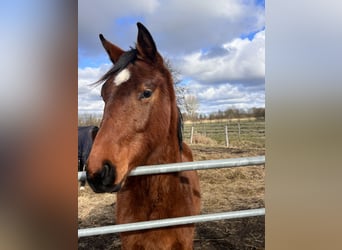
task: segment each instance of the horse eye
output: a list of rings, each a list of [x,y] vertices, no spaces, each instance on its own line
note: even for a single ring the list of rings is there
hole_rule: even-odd
[[[144,90],[141,96],[141,98],[147,98],[151,97],[152,93],[152,91],[153,90],[147,89],[145,90]]]

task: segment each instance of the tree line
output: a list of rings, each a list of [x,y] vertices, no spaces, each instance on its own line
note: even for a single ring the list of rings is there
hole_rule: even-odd
[[[246,109],[229,108],[225,110],[224,111],[220,110],[207,114],[200,114],[196,112],[184,112],[183,115],[183,119],[186,120],[190,120],[194,121],[199,120],[206,120],[227,119],[232,119],[249,118],[264,119],[265,117],[265,108],[258,108],[255,107],[245,110]]]

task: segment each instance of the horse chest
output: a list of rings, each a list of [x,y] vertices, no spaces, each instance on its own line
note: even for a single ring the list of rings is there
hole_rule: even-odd
[[[153,180],[153,185],[143,187],[139,185],[134,186],[126,185],[128,187],[118,193],[117,208],[117,220],[126,222],[125,223],[137,221],[158,219],[165,218],[175,217],[179,211],[181,211],[179,203],[183,198],[183,194],[180,192],[176,192],[177,188],[174,183],[172,187],[167,185],[168,181],[160,179],[161,180]],[[143,184],[150,183],[150,180]]]

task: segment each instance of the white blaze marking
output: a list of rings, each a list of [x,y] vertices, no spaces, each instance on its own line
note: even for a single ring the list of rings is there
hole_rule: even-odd
[[[123,70],[119,72],[116,76],[114,80],[115,85],[118,86],[123,83],[127,81],[130,77],[130,71],[127,69],[123,69]]]

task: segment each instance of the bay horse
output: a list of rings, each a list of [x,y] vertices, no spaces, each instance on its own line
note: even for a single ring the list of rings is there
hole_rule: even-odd
[[[176,99],[172,77],[161,55],[157,50],[155,43],[150,33],[141,23],[137,23],[138,31],[136,47],[126,51],[106,40],[102,34],[98,35],[114,66],[97,83],[102,83],[101,94],[105,104],[101,125],[89,156],[86,170],[87,181],[95,193],[110,192],[117,192],[116,217],[117,224],[129,223],[175,217],[195,215],[200,214],[200,190],[199,179],[196,171],[188,171],[164,174],[128,177],[131,170],[138,166],[180,162],[193,160],[191,149],[182,141],[181,127],[182,120],[176,103]],[[164,228],[125,232],[120,234],[122,249],[126,250],[139,249],[151,250],[156,249],[193,249],[193,241],[195,226],[191,224]]]

